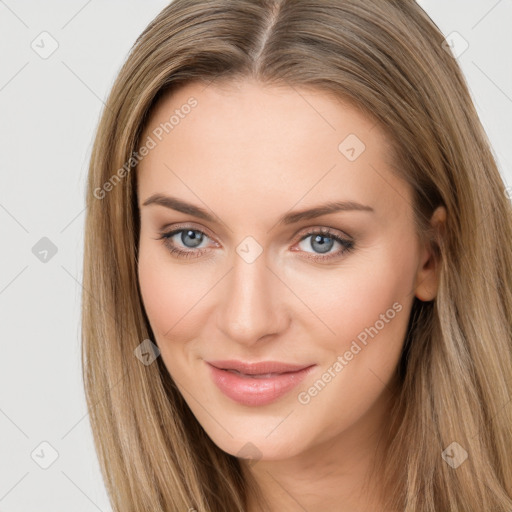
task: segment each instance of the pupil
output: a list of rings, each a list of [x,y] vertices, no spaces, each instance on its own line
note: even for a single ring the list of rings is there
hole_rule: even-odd
[[[196,235],[197,232],[193,230],[189,230],[187,231],[183,231],[181,236],[183,244],[187,246],[188,246],[187,242],[185,241],[185,237],[190,237],[192,240],[193,238],[191,247],[195,247],[201,243],[202,239],[202,234],[198,235]]]
[[[312,241],[312,245],[315,250],[317,249],[313,246],[314,243],[318,243],[320,244],[318,250],[318,252],[324,253],[329,251],[332,247],[332,245],[334,241],[333,239],[326,236],[320,235],[316,235]],[[319,241],[323,239],[331,240],[330,241],[330,243],[324,243]]]

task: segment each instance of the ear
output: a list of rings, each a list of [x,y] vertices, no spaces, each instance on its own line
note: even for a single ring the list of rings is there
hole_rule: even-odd
[[[437,258],[438,253],[433,246],[433,240],[429,239],[423,244],[418,271],[416,277],[416,285],[415,294],[418,299],[425,302],[433,300],[436,296],[438,291],[440,263]],[[439,206],[432,215],[430,223],[434,232],[438,232],[438,236],[442,236],[446,219],[446,210],[443,206]]]

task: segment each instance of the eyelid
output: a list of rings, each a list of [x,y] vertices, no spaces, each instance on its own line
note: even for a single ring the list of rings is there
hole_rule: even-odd
[[[167,233],[171,231],[176,231],[188,229],[195,230],[203,233],[218,244],[215,238],[209,229],[191,222],[184,222],[182,223],[178,223],[166,224],[160,229],[160,233]],[[334,228],[323,225],[312,225],[304,228],[294,235],[293,238],[300,237],[301,240],[303,236],[311,235],[313,231],[324,233],[335,232],[342,238],[344,238],[348,241],[354,241],[353,237],[347,233],[337,228]]]
[[[299,231],[300,232],[296,235],[302,239],[302,237],[316,233],[329,234],[335,234],[341,238],[345,239],[348,241],[352,242],[355,240],[349,234],[339,229],[330,227],[323,225],[318,225],[314,226],[309,226]]]
[[[218,245],[218,243],[215,238],[209,230],[203,226],[196,225],[192,222],[184,222],[182,223],[174,223],[165,225],[159,230],[161,234],[166,234],[179,231],[191,230],[200,232],[204,234]]]

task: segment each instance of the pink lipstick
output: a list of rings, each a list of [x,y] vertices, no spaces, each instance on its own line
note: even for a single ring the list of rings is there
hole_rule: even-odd
[[[213,381],[224,394],[233,400],[243,405],[254,406],[262,406],[273,402],[287,393],[301,382],[316,365],[315,364],[303,365],[289,364],[276,361],[264,361],[253,363],[230,360],[223,361],[206,361],[209,366]]]

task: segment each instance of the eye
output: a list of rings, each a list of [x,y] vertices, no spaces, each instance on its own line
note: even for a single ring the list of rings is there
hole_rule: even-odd
[[[305,236],[303,236],[298,244],[305,242],[309,237],[311,241],[304,243],[306,250],[308,247],[318,252],[315,254],[308,253],[307,258],[319,261],[324,261],[340,257],[344,254],[353,250],[354,248],[354,242],[338,235],[328,228],[320,228],[309,231]],[[341,247],[333,253],[327,254],[337,244]]]
[[[354,242],[340,236],[328,228],[314,228],[301,237],[298,244],[303,243],[306,247],[301,247],[301,252],[308,254],[306,258],[318,261],[324,261],[338,258],[354,249]],[[200,246],[210,237],[202,231],[188,226],[168,232],[162,232],[157,240],[162,240],[169,252],[179,258],[195,258],[199,257],[208,251],[208,247]],[[328,253],[337,243],[340,247],[336,252]],[[308,247],[318,252],[316,254],[307,252]],[[308,238],[312,238],[308,243],[304,243]],[[217,247],[219,246],[215,241],[214,243]]]
[[[177,229],[167,233],[161,233],[161,235],[158,239],[163,241],[170,253],[184,258],[199,257],[207,250],[199,247],[204,240],[209,237],[202,231],[188,227],[186,228]],[[176,245],[180,244],[185,247],[185,251]]]

